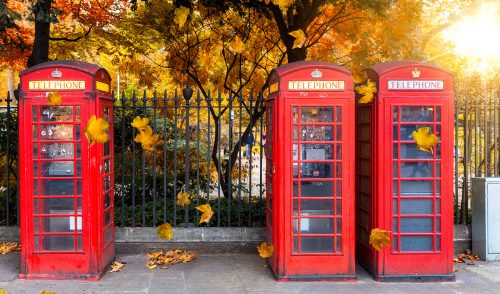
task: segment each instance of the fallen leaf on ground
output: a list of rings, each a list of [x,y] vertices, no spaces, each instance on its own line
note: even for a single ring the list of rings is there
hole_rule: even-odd
[[[288,33],[295,38],[292,49],[298,48],[302,48],[305,42],[306,38],[305,39],[305,34],[302,29],[299,29]]]
[[[382,230],[378,228],[374,228],[376,229],[372,229],[370,235],[369,239],[369,243],[372,247],[378,251],[381,251],[384,245],[389,246],[391,245],[391,241],[390,237],[391,231],[383,230]]]
[[[18,243],[14,242],[1,242],[0,245],[0,254],[4,255],[11,252],[18,251],[20,250],[20,247]]]
[[[56,106],[61,104],[62,99],[60,93],[57,91],[51,93],[48,93],[47,97],[48,103],[48,104],[52,106]]]
[[[179,192],[177,196],[177,204],[181,206],[188,205],[191,203],[190,199],[189,199],[191,195],[189,193],[185,192]]]
[[[110,272],[116,272],[120,271],[124,268],[124,264],[126,263],[116,261],[112,263],[111,268],[109,271]]]
[[[173,236],[173,231],[171,226],[169,223],[165,223],[159,226],[158,225],[157,232],[158,236],[164,240],[170,240]]]
[[[413,131],[413,137],[417,145],[417,149],[428,152],[432,154],[433,154],[433,148],[438,142],[438,137],[430,132],[430,128],[428,127],[420,127],[417,131]]]
[[[200,222],[198,223],[202,223],[204,222],[209,223],[209,222],[211,218],[214,214],[210,205],[208,204],[202,204],[204,205],[197,206],[196,209],[202,212],[202,214],[200,218]]]
[[[272,256],[273,254],[273,245],[270,245],[266,243],[268,242],[264,242],[257,246],[257,247],[259,254],[262,258],[267,258]]]
[[[91,144],[95,142],[102,143],[104,143],[108,141],[108,136],[107,129],[109,128],[109,124],[105,120],[101,118],[97,118],[95,115],[91,116],[84,131],[85,135],[87,139],[90,143]]]
[[[481,259],[478,256],[468,252],[466,252],[458,254],[458,259],[462,259],[463,262],[463,259],[468,259],[472,261],[477,261]]]
[[[186,263],[196,259],[197,257],[197,252],[190,250],[186,250],[175,249],[168,251],[161,251],[163,250],[158,251],[150,252],[146,254],[148,261],[145,266],[150,269],[159,268],[165,269],[169,267],[168,266],[179,263]]]
[[[355,87],[355,90],[358,94],[363,95],[358,101],[358,103],[363,104],[370,103],[373,99],[374,95],[377,91],[377,90],[374,83],[369,79],[368,79],[365,85],[362,85]]]

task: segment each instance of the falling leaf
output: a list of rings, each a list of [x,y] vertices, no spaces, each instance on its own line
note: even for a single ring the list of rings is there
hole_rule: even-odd
[[[48,104],[52,106],[56,106],[61,104],[62,99],[60,93],[57,91],[51,93],[48,93],[47,97],[48,103]]]
[[[186,21],[190,11],[189,8],[182,6],[180,7],[175,9],[174,14],[174,23],[176,23],[179,27],[179,28],[183,27]]]
[[[260,151],[261,149],[259,144],[256,144],[256,145],[252,147],[252,153],[255,154],[260,154]]]
[[[420,127],[417,131],[413,131],[413,137],[417,145],[417,149],[428,152],[432,154],[433,154],[433,148],[438,142],[438,137],[430,132],[430,128],[428,127]]]
[[[358,94],[363,95],[358,101],[358,103],[362,104],[369,103],[373,100],[374,95],[373,94],[377,92],[377,90],[375,84],[369,79],[368,79],[365,85],[362,85],[355,87],[355,90]]]
[[[209,222],[211,218],[214,214],[210,205],[208,204],[202,204],[204,205],[197,206],[196,209],[202,212],[202,214],[200,218],[200,222],[198,223],[202,223],[204,222],[209,223]]]
[[[185,192],[179,192],[177,196],[177,204],[181,206],[188,205],[191,203],[190,199],[189,199],[191,195],[189,193]]]
[[[20,250],[20,247],[18,243],[14,242],[1,242],[0,245],[0,254],[4,255],[11,252],[18,251]]]
[[[136,116],[131,124],[132,126],[136,128],[139,132],[144,131],[144,129],[148,126],[149,122],[149,119],[147,118],[142,118],[138,116]]]
[[[158,251],[147,253],[148,262],[146,263],[146,267],[151,269],[158,268],[158,267],[164,269],[168,268],[168,266],[173,265],[179,263],[186,263],[196,259],[198,254],[195,251],[187,250],[174,249],[169,251]]]
[[[382,230],[377,228],[373,229],[372,228],[369,239],[369,243],[372,247],[378,251],[381,251],[384,245],[390,246],[391,245],[391,241],[390,237],[391,231]]]
[[[267,242],[263,242],[258,246],[257,247],[259,254],[262,258],[267,258],[272,256],[273,254],[273,245],[268,245]]]
[[[116,261],[112,263],[111,268],[109,271],[110,272],[116,272],[120,271],[124,268],[124,264],[125,263]]]
[[[303,44],[304,46],[305,40],[306,40],[305,35],[302,29],[299,29],[291,32],[289,32],[289,35],[293,36],[295,38],[292,49],[298,48],[302,48]]]
[[[281,8],[279,9],[286,10],[291,4],[292,6],[293,0],[272,0],[274,4],[279,6]]]
[[[235,36],[235,39],[231,42],[227,44],[230,51],[236,54],[239,53],[241,54],[244,50],[245,49],[245,45],[241,39],[237,36]]]
[[[11,294],[11,293],[4,290],[0,288],[0,294]]]
[[[157,233],[160,238],[164,240],[170,240],[173,236],[173,231],[171,226],[169,223],[165,223],[157,227]]]
[[[100,118],[97,119],[95,115],[94,115],[92,116],[91,116],[84,131],[86,137],[91,144],[95,142],[102,143],[104,143],[108,141],[108,136],[107,129],[109,128],[109,124],[104,119]]]

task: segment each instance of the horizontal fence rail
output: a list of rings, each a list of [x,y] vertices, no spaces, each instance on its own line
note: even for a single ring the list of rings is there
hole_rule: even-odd
[[[148,96],[146,92],[116,95],[114,117],[115,139],[115,222],[120,226],[133,226],[151,227],[167,222],[177,226],[199,226],[202,213],[194,207],[209,203],[215,213],[208,226],[263,226],[265,221],[265,177],[264,147],[266,142],[265,103],[262,94],[243,96],[228,95],[194,92],[188,87],[180,93],[168,94],[155,92]],[[472,196],[470,181],[471,177],[498,177],[500,173],[500,98],[460,98],[455,101],[455,155],[454,159],[455,179],[455,223],[471,223],[470,200]],[[0,99],[0,226],[11,226],[18,224],[18,184],[17,103],[16,98]],[[149,124],[161,142],[151,151],[143,149],[140,143],[134,141],[138,133],[131,123],[136,116],[149,119]],[[191,205],[181,205],[177,203],[183,192],[190,195]]]

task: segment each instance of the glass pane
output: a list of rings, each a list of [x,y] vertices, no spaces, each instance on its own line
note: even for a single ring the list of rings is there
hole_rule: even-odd
[[[440,199],[436,199],[436,209],[435,214],[440,214],[441,210],[441,204],[440,206],[441,202]]]
[[[400,218],[400,228],[402,233],[431,233],[433,230],[433,219],[431,218]]]
[[[433,163],[431,162],[402,162],[400,163],[401,167],[400,171],[401,173],[401,177],[405,177],[411,178],[415,177],[419,178],[432,177],[433,175]]]
[[[32,120],[33,122],[37,122],[38,120],[38,107],[36,106],[32,106]]]
[[[32,128],[32,134],[33,140],[38,140],[38,125],[33,125]]]
[[[304,126],[302,127],[301,128],[301,140],[304,141],[332,141],[333,139],[333,126]]]
[[[301,237],[301,245],[300,243],[302,253],[312,253],[329,252],[333,252],[334,248],[332,247],[334,246],[333,237]]]
[[[435,133],[440,134],[440,126],[437,126],[436,132],[435,130],[434,132],[434,128],[432,125],[424,124],[410,124],[412,125],[406,124],[401,124],[400,127],[400,140],[414,140],[413,136],[413,132],[418,130],[418,129],[423,127],[427,127],[430,129],[430,133],[437,134]],[[439,139],[439,134],[438,137]]]
[[[45,181],[40,181],[42,182],[41,191],[41,195],[73,195],[74,193],[74,181],[72,180],[43,180]]]
[[[77,237],[77,249],[78,251],[82,251],[82,237],[83,236],[79,235]]]
[[[106,229],[105,234],[105,244],[106,244],[112,241],[113,227],[110,227]]]
[[[341,141],[342,139],[342,127],[341,125],[337,125],[336,128],[336,139],[337,141]]]
[[[301,187],[300,185],[301,192],[301,196],[304,197],[333,197],[333,181],[301,181]]]
[[[333,200],[301,200],[300,203],[300,215],[333,215]],[[295,200],[294,203],[294,215],[297,215],[297,205]]]
[[[301,144],[301,156],[300,160],[328,160],[333,159],[333,144]],[[296,144],[293,144],[294,148],[295,148]],[[296,160],[295,156],[293,160]]]
[[[301,177],[306,178],[333,178],[333,168],[334,164],[332,163],[301,163],[300,166]]]
[[[42,169],[41,176],[44,177],[63,177],[74,176],[74,162],[62,161],[55,161],[51,162],[43,162],[42,165]]]
[[[403,196],[429,196],[433,195],[433,181],[431,180],[416,180],[412,181],[408,180],[402,180],[404,181],[400,181],[400,188],[401,190],[400,195]]]
[[[40,203],[41,213],[46,214],[75,214],[75,198],[41,198]]]
[[[341,178],[342,176],[342,166],[341,162],[337,162],[336,165],[336,178]]]
[[[393,246],[393,251],[397,251],[395,252],[399,251],[398,248],[398,236],[393,236],[392,244]]]
[[[70,236],[44,236],[42,239],[42,250],[47,251],[74,251],[74,243],[75,239],[73,235],[68,235]]]
[[[401,236],[401,251],[432,251],[433,247],[432,236]]]
[[[110,178],[108,175],[104,180],[104,188],[105,190],[109,190],[110,188]]]
[[[110,203],[110,197],[109,192],[105,194],[104,199],[104,207],[107,208],[109,207]]]
[[[45,107],[41,107],[41,115],[42,121],[47,122],[47,121],[58,122],[71,122],[73,121],[72,110],[73,106],[47,106]]]
[[[415,200],[411,199],[402,199],[400,200],[401,206],[401,214],[432,214],[433,212],[433,200],[431,199],[419,199]]]
[[[336,116],[335,114],[336,118],[336,122],[341,122],[342,120],[342,107],[338,106],[336,108]]]
[[[104,224],[105,226],[109,225],[111,221],[110,212],[109,210],[105,212],[104,220]]]
[[[342,145],[340,144],[336,144],[336,158],[337,160],[341,160],[342,158]]]
[[[76,140],[80,140],[80,136],[81,132],[80,125],[75,125],[75,138]]]
[[[342,220],[341,218],[337,218],[336,221],[336,234],[341,234],[342,232]]]
[[[336,253],[342,253],[342,237],[338,236],[336,238]]]
[[[44,144],[42,145],[41,156],[42,159],[73,159],[74,151],[73,153],[74,148],[73,143],[47,143],[49,144]]]
[[[439,233],[441,232],[441,218],[436,218],[436,232]]]
[[[76,174],[77,177],[81,177],[82,175],[82,168],[81,161],[77,161],[77,165]]]
[[[441,236],[436,236],[436,251],[440,251],[441,249]]]
[[[76,122],[80,122],[80,106],[75,106],[75,120]]]
[[[429,152],[424,151],[420,150],[417,149],[416,144],[401,144],[400,157],[402,159],[429,159],[433,158],[433,155]],[[395,152],[394,158],[397,158],[397,154],[398,144],[394,144],[394,148]],[[435,146],[434,151],[435,152],[439,152]]]
[[[38,177],[38,162],[34,161],[33,162],[33,175],[34,177]]]
[[[392,229],[394,233],[398,233],[398,220],[397,218],[393,218],[393,220]]]
[[[38,159],[38,144],[34,143],[33,146],[33,159]]]
[[[398,107],[393,107],[393,121],[396,122],[398,121]]]
[[[38,180],[34,180],[33,183],[33,195],[35,196],[39,195],[38,182],[39,182]]]
[[[292,111],[293,123],[297,123],[298,121],[298,107],[293,107]],[[271,122],[271,119],[268,120]],[[270,111],[269,113],[271,113]]]
[[[53,217],[41,217],[40,219],[43,228],[43,232],[54,232],[65,233],[63,232],[71,233],[75,231],[75,227],[80,232],[82,228],[82,216],[65,216],[57,217]]]
[[[400,120],[403,122],[430,122],[434,121],[434,112],[433,114],[434,109],[433,107],[425,106],[401,106],[401,115]]]
[[[301,233],[308,234],[329,234],[333,233],[333,218],[300,218],[300,229]],[[298,223],[299,219],[293,219],[293,232],[297,234],[298,228]],[[305,212],[301,214],[306,214]]]
[[[81,158],[81,145],[80,143],[76,143],[76,158]]]
[[[333,122],[333,107],[301,107],[301,122]]]
[[[40,139],[43,140],[72,140],[73,138],[73,125],[69,124],[59,124],[55,125],[40,125]]]
[[[337,180],[336,183],[336,192],[335,196],[338,197],[342,197],[342,182]]]
[[[299,127],[295,126],[293,128],[293,141],[297,141],[298,139],[298,128]]]
[[[336,200],[336,214],[337,216],[341,216],[342,214],[342,200]]]
[[[293,251],[294,253],[298,253],[298,237],[293,237]]]
[[[78,180],[76,181],[77,185],[77,189],[76,194],[78,195],[82,195],[82,185],[81,180]]]
[[[108,156],[110,153],[110,145],[109,141],[108,141],[104,143],[103,146],[104,152],[104,156]]]

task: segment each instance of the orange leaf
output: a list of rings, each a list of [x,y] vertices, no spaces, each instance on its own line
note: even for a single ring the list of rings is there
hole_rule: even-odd
[[[377,90],[374,83],[369,79],[368,79],[365,85],[362,85],[355,87],[355,90],[358,94],[363,95],[358,101],[359,104],[370,103],[373,99],[374,95],[373,94],[377,92]]]
[[[382,230],[377,228],[373,229],[372,228],[369,239],[369,243],[372,247],[378,251],[381,251],[384,245],[390,246],[391,245],[391,241],[390,237],[391,231]]]
[[[191,195],[189,193],[185,192],[179,192],[177,196],[177,204],[181,206],[188,205],[191,203],[190,199],[189,199]]]
[[[262,258],[267,258],[272,256],[273,254],[273,245],[268,245],[267,242],[263,242],[258,246],[257,247],[259,254]]]
[[[433,154],[433,148],[438,142],[438,137],[430,132],[430,128],[428,127],[420,127],[417,131],[413,131],[413,137],[417,145],[417,149],[428,152],[432,154]]]
[[[149,119],[147,118],[142,118],[138,116],[136,116],[131,124],[131,126],[135,127],[138,131],[142,131],[147,127],[149,123]]]
[[[295,38],[292,49],[298,48],[302,48],[305,42],[306,38],[305,39],[305,34],[302,29],[299,29],[288,33]]]
[[[108,136],[107,129],[109,128],[109,124],[104,119],[100,118],[97,119],[95,115],[94,115],[92,116],[91,116],[84,131],[86,137],[91,144],[95,142],[102,143],[104,143],[108,141]]]
[[[116,261],[112,263],[111,268],[109,272],[116,272],[121,271],[124,267],[124,263]]]
[[[210,220],[214,213],[212,210],[210,205],[208,204],[202,204],[204,205],[197,206],[196,209],[202,212],[202,214],[200,218],[200,222],[198,223],[202,223],[204,222],[209,223]]]
[[[169,223],[165,223],[157,227],[157,233],[160,238],[164,240],[170,240],[173,236],[173,231],[171,226]]]
[[[47,97],[48,101],[48,104],[52,106],[60,105],[62,100],[60,93],[57,91],[56,91],[52,93],[48,93]]]

